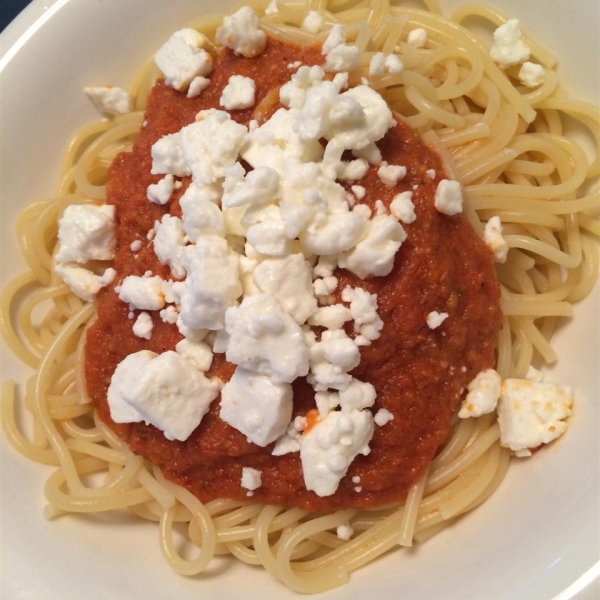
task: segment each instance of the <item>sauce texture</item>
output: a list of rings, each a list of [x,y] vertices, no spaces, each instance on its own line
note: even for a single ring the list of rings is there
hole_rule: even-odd
[[[374,385],[378,394],[373,411],[386,407],[395,417],[383,427],[375,427],[369,456],[358,455],[334,495],[322,498],[305,489],[299,452],[278,457],[271,456],[272,445],[262,448],[247,441],[245,436],[219,419],[219,399],[215,400],[199,426],[185,442],[168,441],[160,430],[143,423],[114,424],[107,405],[107,391],[114,369],[127,355],[145,349],[160,353],[173,349],[182,338],[175,325],[162,323],[157,311],[152,313],[154,328],[150,341],[134,336],[128,305],[119,299],[113,288],[127,275],[142,275],[149,270],[165,279],[171,278],[170,269],[159,262],[146,235],[165,212],[181,217],[178,200],[189,184],[188,177],[164,207],[147,201],[147,187],[161,178],[150,174],[151,163],[150,148],[159,138],[193,122],[198,111],[219,106],[220,95],[230,76],[238,73],[256,80],[256,105],[272,90],[290,79],[292,72],[286,66],[299,59],[305,66],[324,62],[318,48],[302,49],[269,40],[265,52],[255,59],[244,59],[225,49],[216,58],[210,86],[197,98],[191,99],[158,81],[151,94],[144,126],[131,152],[118,155],[109,171],[108,202],[116,206],[117,250],[114,266],[119,276],[98,302],[98,320],[88,329],[85,353],[85,370],[88,392],[102,419],[136,452],[161,467],[165,476],[192,491],[202,502],[217,498],[247,499],[246,490],[240,484],[243,466],[262,471],[262,486],[255,490],[252,500],[317,511],[381,506],[402,499],[422,474],[448,433],[451,417],[467,384],[481,371],[494,365],[495,338],[502,320],[491,252],[462,215],[447,217],[433,208],[436,185],[444,176],[440,159],[400,119],[378,144],[385,161],[407,167],[407,176],[393,188],[383,185],[374,166],[359,183],[367,189],[363,202],[373,208],[377,199],[387,207],[396,193],[412,190],[417,221],[404,226],[408,237],[396,254],[394,270],[387,276],[363,280],[344,270],[335,271],[340,282],[334,296],[337,303],[346,284],[378,294],[379,314],[385,324],[380,338],[361,350],[361,363],[351,374]],[[315,408],[313,389],[303,378],[294,382],[294,417]],[[227,363],[223,354],[215,354],[209,375],[229,380],[236,366]],[[425,321],[431,311],[445,312],[450,316],[433,331]],[[253,108],[230,112],[234,120],[246,124],[253,116]],[[143,240],[142,250],[133,254],[129,245],[136,239]],[[433,180],[425,173],[429,168],[437,173]],[[360,484],[351,482],[358,475]]]

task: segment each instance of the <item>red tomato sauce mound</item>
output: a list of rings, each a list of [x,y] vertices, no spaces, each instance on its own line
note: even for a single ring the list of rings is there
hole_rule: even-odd
[[[167,478],[184,486],[204,502],[217,498],[247,499],[246,490],[240,485],[243,466],[261,470],[263,485],[254,491],[253,500],[316,511],[377,507],[402,499],[419,479],[447,434],[453,413],[467,384],[481,371],[494,365],[495,337],[501,326],[500,295],[490,252],[463,215],[448,217],[434,209],[435,189],[444,175],[440,158],[400,119],[378,144],[387,163],[407,166],[407,176],[394,188],[383,185],[374,166],[359,183],[367,189],[363,202],[373,208],[377,199],[388,207],[395,193],[412,190],[417,221],[404,226],[408,236],[396,255],[394,268],[388,276],[361,280],[349,272],[337,269],[336,303],[346,285],[359,286],[378,294],[379,314],[385,324],[380,338],[361,350],[361,363],[351,374],[374,385],[378,393],[373,412],[386,407],[395,417],[383,427],[375,427],[369,456],[357,456],[335,494],[322,498],[305,489],[299,452],[277,457],[271,455],[272,445],[262,449],[219,418],[220,401],[215,400],[199,426],[185,442],[167,440],[161,431],[145,423],[114,424],[107,403],[107,390],[117,365],[129,354],[145,349],[160,353],[173,349],[182,337],[175,325],[162,322],[157,311],[151,312],[154,328],[150,341],[134,336],[128,305],[119,299],[113,288],[127,275],[142,275],[149,270],[165,279],[172,278],[168,267],[160,263],[146,234],[165,213],[182,216],[178,200],[190,183],[187,177],[165,207],[148,202],[147,187],[161,178],[150,174],[152,144],[164,135],[178,131],[194,120],[197,111],[219,107],[221,92],[232,74],[241,74],[256,80],[256,104],[292,77],[287,65],[299,59],[304,65],[322,64],[323,58],[317,48],[304,49],[270,40],[265,51],[257,58],[245,59],[224,48],[216,58],[210,86],[198,97],[192,99],[159,81],[151,92],[144,125],[131,151],[117,156],[109,172],[108,203],[116,206],[117,248],[114,266],[119,276],[98,302],[98,320],[88,329],[85,351],[85,372],[88,391],[102,419],[136,452],[160,467]],[[294,417],[315,409],[314,391],[304,378],[294,381]],[[228,380],[236,367],[216,353],[209,375]],[[435,330],[429,328],[425,319],[431,311],[446,312],[450,316]],[[253,116],[253,108],[230,112],[233,119],[246,125]],[[134,255],[129,246],[135,239],[143,240],[143,249]],[[435,180],[426,175],[427,169],[435,169]],[[360,492],[351,478],[360,476]]]

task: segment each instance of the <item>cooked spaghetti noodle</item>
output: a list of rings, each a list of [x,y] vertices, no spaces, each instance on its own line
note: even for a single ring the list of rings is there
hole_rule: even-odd
[[[344,510],[325,515],[248,501],[216,500],[203,504],[187,490],[164,479],[159,469],[135,455],[97,415],[86,397],[81,368],[83,330],[95,315],[95,305],[82,303],[52,272],[58,217],[68,204],[105,201],[107,170],[117,153],[130,150],[143,121],[143,111],[157,73],[149,60],[130,86],[136,112],[86,125],[73,139],[65,152],[57,196],[24,209],[16,223],[17,236],[30,271],[11,282],[4,291],[1,310],[3,335],[10,349],[35,372],[25,387],[24,404],[33,416],[33,440],[25,439],[14,420],[14,383],[2,384],[2,425],[11,444],[26,457],[58,468],[46,482],[47,518],[70,512],[96,512],[127,508],[138,516],[159,523],[161,552],[176,572],[189,576],[202,572],[215,554],[231,554],[245,563],[264,566],[269,573],[297,592],[316,593],[345,583],[351,572],[393,548],[425,541],[488,498],[500,484],[509,465],[509,452],[499,446],[499,430],[493,415],[453,422],[450,433],[422,479],[412,488],[403,504],[372,510]],[[550,341],[560,317],[572,316],[572,304],[592,291],[598,272],[598,254],[594,237],[600,235],[600,196],[584,184],[599,178],[600,157],[589,162],[581,148],[564,134],[565,118],[574,118],[597,137],[600,130],[597,109],[567,97],[560,89],[555,71],[556,57],[527,37],[534,59],[546,68],[546,81],[534,92],[520,85],[513,67],[504,72],[490,60],[486,46],[461,24],[476,15],[497,26],[505,18],[479,3],[466,5],[448,19],[442,16],[435,0],[424,0],[427,11],[390,5],[386,0],[332,1],[301,4],[278,1],[279,12],[262,17],[263,28],[273,39],[311,45],[316,39],[299,28],[308,10],[321,10],[327,29],[334,23],[344,23],[347,36],[361,51],[361,65],[352,75],[355,80],[369,76],[369,61],[376,51],[400,53],[404,64],[404,72],[370,78],[370,83],[443,159],[447,174],[463,183],[467,216],[478,233],[490,217],[499,215],[510,250],[507,262],[497,267],[505,323],[499,335],[496,368],[502,377],[523,377],[531,364],[556,360]],[[172,537],[176,527],[185,529],[198,554],[189,560],[179,555]],[[190,25],[212,38],[223,17],[205,16]],[[419,50],[406,42],[408,33],[419,26],[428,32],[427,46]],[[336,527],[349,523],[355,532],[348,542],[336,536]],[[40,325],[35,324],[34,311],[51,305]],[[100,486],[87,486],[90,473],[101,479]],[[256,9],[261,15],[267,3],[256,2]],[[326,30],[317,36],[320,43],[328,35]]]

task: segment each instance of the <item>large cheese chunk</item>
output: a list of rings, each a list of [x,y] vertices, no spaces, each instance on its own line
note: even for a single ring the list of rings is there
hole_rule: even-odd
[[[273,442],[285,433],[292,416],[293,400],[292,386],[288,383],[274,383],[266,376],[238,367],[230,381],[226,383],[222,390],[220,416],[227,423],[244,434],[252,442],[263,447]]]
[[[338,487],[341,480],[346,474],[350,465],[358,454],[368,455],[370,451],[369,444],[374,431],[373,417],[370,411],[360,410],[352,410],[348,412],[332,411],[302,436],[300,443],[300,454],[305,484],[307,489],[313,491],[320,497],[325,497],[334,494]]]

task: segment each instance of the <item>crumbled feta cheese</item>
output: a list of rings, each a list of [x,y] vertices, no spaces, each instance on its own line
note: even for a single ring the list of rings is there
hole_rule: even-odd
[[[300,444],[300,454],[305,484],[307,489],[314,492],[321,497],[329,496],[335,493],[341,480],[346,474],[351,463],[358,454],[368,454],[370,450],[368,445],[373,435],[373,417],[369,411],[354,411],[344,413],[336,411],[331,412],[302,436]]]
[[[257,253],[269,256],[282,257],[287,255],[290,251],[290,241],[286,233],[286,223],[281,219],[268,218],[263,221],[248,228],[246,235],[248,242],[254,249]]]
[[[353,185],[352,187],[351,185],[351,190],[358,200],[361,200],[365,197],[366,193],[366,188],[362,186],[358,185]]]
[[[125,399],[123,395],[133,388],[139,377],[138,374],[142,368],[159,355],[146,349],[129,355],[118,364],[112,376],[111,380],[107,393],[107,402],[109,407],[111,419],[116,423],[124,423],[139,422],[143,420],[143,416],[132,406]]]
[[[314,314],[309,318],[309,324],[315,326],[324,327],[331,330],[340,329],[343,327],[344,323],[352,319],[350,309],[341,304],[336,304],[334,305],[318,308]]]
[[[183,177],[191,174],[191,172],[185,163],[180,144],[180,132],[164,136],[152,145],[151,151],[152,161],[151,174],[171,174],[179,177]]]
[[[387,70],[390,74],[398,74],[402,72],[404,68],[404,65],[400,57],[394,54],[391,54],[386,57],[385,62],[385,66]]]
[[[168,174],[158,182],[154,184],[150,184],[147,189],[147,197],[150,202],[162,205],[166,204],[170,199],[174,189],[174,180],[172,174]]]
[[[417,28],[411,31],[410,31],[407,38],[407,42],[416,48],[420,48],[424,47],[427,42],[427,31],[422,28]]]
[[[313,293],[310,267],[302,254],[293,254],[282,258],[266,259],[257,266],[253,272],[253,280],[259,291],[274,296],[280,302],[283,307],[299,324],[303,324],[317,309],[317,303]]]
[[[302,29],[310,33],[315,34],[319,33],[322,29],[324,20],[320,13],[313,10],[308,12],[302,23]]]
[[[467,395],[458,414],[460,418],[478,417],[491,412],[495,410],[501,393],[502,380],[497,372],[491,368],[481,372],[469,383]]]
[[[546,75],[543,65],[536,64],[528,61],[523,63],[518,75],[519,79],[524,86],[531,88],[538,87],[544,83]]]
[[[265,166],[259,166],[245,175],[242,165],[238,162],[228,169],[223,184],[223,191],[222,204],[226,207],[234,207],[248,205],[263,205],[277,198],[278,194],[280,177],[276,170]]]
[[[334,292],[337,287],[338,283],[338,279],[334,276],[322,277],[324,278],[317,279],[313,282],[313,286],[314,290],[316,296],[329,296]]]
[[[377,172],[379,179],[387,186],[396,186],[400,180],[404,178],[407,171],[405,166],[389,165],[386,162],[382,163]]]
[[[354,249],[348,253],[341,256],[339,260],[339,265],[350,270],[362,279],[370,275],[381,276],[389,274],[393,267],[396,252],[406,238],[406,233],[400,224],[391,216],[377,216],[370,221],[366,237],[356,245]]]
[[[507,260],[508,247],[507,243],[502,234],[502,225],[499,217],[494,215],[486,224],[484,230],[484,240],[485,242],[491,250],[497,262],[503,263]]]
[[[374,417],[374,421],[376,425],[380,426],[380,427],[385,425],[392,420],[393,420],[394,416],[391,412],[384,408],[378,410]]]
[[[168,265],[176,278],[181,279],[185,277],[186,272],[183,261],[185,246],[182,220],[169,214],[165,214],[160,222],[156,221],[155,226],[154,251],[156,255],[162,263]]]
[[[163,322],[172,324],[176,324],[178,319],[179,313],[174,306],[167,306],[166,308],[160,311],[159,316]]]
[[[255,101],[256,84],[252,78],[239,75],[232,75],[229,79],[227,84],[223,90],[220,100],[220,105],[227,110],[233,110],[249,108],[254,105]]]
[[[354,528],[348,523],[344,523],[346,524],[339,525],[336,530],[336,534],[338,538],[346,541],[350,539],[354,533]]]
[[[215,111],[204,118],[183,128],[179,133],[182,155],[193,176],[194,181],[205,184],[210,184],[215,182],[224,175],[226,170],[236,162],[237,156],[245,140],[247,133],[246,127],[233,121],[228,113],[223,111]]]
[[[439,183],[436,190],[434,204],[436,209],[440,212],[447,215],[452,216],[462,212],[463,197],[459,181],[443,179]]]
[[[279,109],[264,123],[249,134],[241,153],[242,158],[255,168],[263,166],[272,168],[282,176],[284,175],[286,159],[295,158],[302,162],[320,161],[323,155],[323,148],[317,139],[307,140],[302,140],[294,128],[297,119],[298,109]],[[301,67],[300,72],[307,67]]]
[[[84,88],[84,92],[92,101],[98,111],[105,115],[112,115],[125,114],[131,112],[133,103],[132,98],[129,93],[121,88],[112,86],[100,87],[91,86]]]
[[[248,467],[244,467],[242,471],[241,486],[246,489],[252,491],[258,488],[262,485],[262,476],[261,471]]]
[[[329,32],[328,36],[323,44],[322,49],[322,54],[325,55],[328,53],[334,48],[345,43],[346,39],[343,30],[343,26],[340,24],[334,24],[331,28]]]
[[[410,224],[416,220],[415,208],[413,202],[412,203],[413,192],[409,191],[406,191],[394,196],[390,206],[391,214],[400,221],[406,224]]]
[[[131,387],[122,390],[123,399],[140,413],[144,421],[153,425],[164,432],[166,438],[172,440],[185,441],[200,423],[211,403],[219,393],[211,386],[209,380],[189,362],[174,351],[167,351],[142,365],[137,371]]]
[[[244,6],[231,16],[225,16],[222,25],[216,32],[216,38],[219,43],[232,49],[236,54],[240,54],[248,58],[252,58],[262,53],[266,45],[266,36],[264,32],[259,29],[259,21],[258,17],[252,8]]]
[[[182,211],[183,221],[183,230],[191,242],[196,243],[201,236],[212,235],[222,237],[225,232],[224,216],[217,204],[220,199],[220,192],[217,185],[205,185],[192,183],[186,190],[179,202]]]
[[[308,381],[319,391],[331,388],[339,390],[346,389],[352,378],[348,373],[360,363],[360,356],[358,348],[352,339],[347,336],[344,330],[340,329],[334,331],[328,330],[323,332],[320,341],[309,348],[311,374]]]
[[[142,241],[140,240],[134,240],[130,245],[130,250],[133,252],[138,252],[141,250],[142,246]]]
[[[384,75],[385,71],[385,54],[382,52],[378,52],[373,55],[370,61],[369,68],[369,76],[380,76]]]
[[[287,313],[276,298],[267,294],[256,294],[244,299],[238,308],[230,308],[227,312],[227,331],[230,336],[226,357],[229,362],[270,377],[273,383],[291,382],[300,376],[305,376],[308,372],[308,349],[305,342],[303,331],[293,318]]]
[[[153,324],[151,316],[146,312],[141,312],[134,323],[133,328],[133,333],[138,337],[149,340],[151,336],[154,325]]]
[[[213,354],[211,349],[205,342],[195,341],[188,339],[184,339],[177,343],[175,348],[176,352],[186,359],[200,371],[205,372],[209,370],[213,359]]]
[[[447,319],[449,315],[444,312],[440,313],[436,311],[432,311],[427,315],[426,320],[427,324],[430,329],[436,329]]]
[[[187,96],[189,98],[193,98],[199,96],[209,85],[211,81],[207,78],[202,76],[198,76],[193,79],[189,85]]]
[[[181,298],[181,317],[184,324],[190,328],[218,330],[223,328],[225,321],[225,312],[227,308],[233,305],[242,292],[238,271],[238,256],[229,248],[225,239],[212,235],[207,235],[199,238],[197,242],[184,256],[184,265],[187,269],[188,275],[185,281],[185,288]]]
[[[55,258],[56,263],[64,263],[75,262],[83,264],[91,260],[109,260],[114,258],[115,245],[114,224],[114,206],[102,205],[83,204],[67,206],[59,220],[58,237],[60,246]]]
[[[342,301],[350,303],[350,313],[355,322],[355,330],[369,341],[378,339],[383,326],[383,322],[377,312],[378,305],[376,294],[372,294],[362,288],[346,286],[342,292]]]
[[[372,384],[352,378],[346,389],[338,392],[338,399],[342,412],[350,412],[354,410],[360,410],[373,407],[376,397],[376,390]]]
[[[211,73],[213,66],[212,57],[203,47],[207,42],[207,37],[192,29],[183,29],[173,34],[169,39],[158,51],[155,56],[155,63],[165,77],[165,83],[180,91],[187,89],[189,85],[195,78],[200,76],[204,77]]]
[[[573,400],[571,388],[551,382],[543,383],[517,379],[506,379],[502,387],[502,393],[498,407],[498,424],[500,428],[500,444],[514,451],[516,455],[522,457],[531,455],[530,449],[549,443],[564,433],[567,427],[565,419],[572,414],[571,408]]]
[[[353,248],[359,244],[370,224],[360,212],[354,211],[333,214],[326,217],[320,227],[312,226],[300,233],[300,240],[304,250],[311,254],[324,255],[335,255]]]
[[[252,442],[262,447],[266,446],[276,440],[285,433],[292,416],[293,404],[293,391],[290,383],[274,383],[269,377],[238,367],[231,379],[222,389],[220,415],[221,419],[242,433]]]
[[[102,276],[99,276],[87,269],[73,264],[67,264],[57,263],[54,269],[57,274],[71,290],[74,294],[83,300],[89,302],[93,302],[95,296],[101,288],[111,283]]]
[[[436,171],[433,169],[429,169],[425,172],[428,177],[433,180],[436,176]]]
[[[512,19],[496,29],[493,35],[494,41],[490,51],[490,58],[504,68],[513,65],[521,63],[528,60],[530,56],[530,50],[526,43],[522,40],[522,33],[517,19]]]
[[[287,66],[287,68],[291,70],[295,70],[299,69],[302,65],[301,61],[294,61],[293,63],[289,63]]]
[[[165,303],[165,298],[162,290],[162,286],[164,282],[159,276],[149,277],[127,276],[120,285],[119,297],[123,302],[131,304],[134,308],[142,310],[159,310],[163,308]]]
[[[355,46],[343,43],[334,47],[326,53],[326,59],[325,66],[326,70],[335,72],[346,71],[350,71],[357,67],[360,63],[360,50]]]

